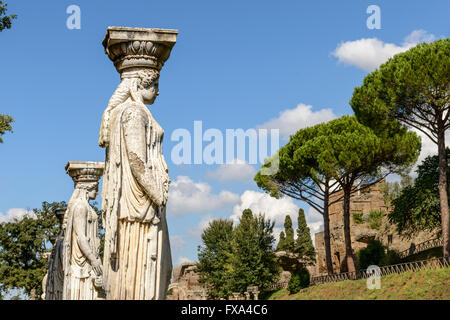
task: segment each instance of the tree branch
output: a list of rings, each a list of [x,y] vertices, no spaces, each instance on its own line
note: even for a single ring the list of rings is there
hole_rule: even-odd
[[[398,120],[402,121],[408,125],[412,126],[413,127],[425,134],[430,140],[436,144],[437,144],[437,140],[436,140],[432,137],[431,137],[429,133],[419,126],[420,125],[424,125],[419,122],[413,122],[408,119],[407,121],[405,118],[401,118]],[[433,132],[430,128],[426,127],[430,132]]]

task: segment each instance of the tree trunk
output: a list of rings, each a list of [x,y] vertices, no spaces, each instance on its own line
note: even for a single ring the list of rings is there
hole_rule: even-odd
[[[351,186],[343,188],[344,194],[344,233],[346,253],[347,269],[348,272],[355,272],[356,270],[354,260],[353,252],[351,243],[350,224],[350,202]]]
[[[450,222],[449,217],[448,199],[447,192],[447,162],[445,146],[445,130],[443,129],[441,123],[441,128],[439,128],[438,137],[438,144],[439,166],[439,182],[438,186],[440,202],[441,218],[442,233],[443,243],[443,257],[449,257],[450,246],[449,241],[450,233],[449,226]]]
[[[330,234],[329,213],[329,192],[327,187],[325,187],[324,200],[323,208],[324,230],[324,245],[326,261],[327,269],[328,274],[330,275],[334,273],[333,268],[331,254]]]

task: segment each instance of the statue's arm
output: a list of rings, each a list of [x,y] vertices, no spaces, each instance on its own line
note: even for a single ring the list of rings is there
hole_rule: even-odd
[[[101,261],[97,257],[95,253],[90,248],[88,240],[85,234],[86,227],[87,221],[88,210],[85,206],[79,205],[75,205],[74,210],[73,228],[75,232],[77,238],[77,242],[82,252],[87,258],[97,274],[101,274]]]
[[[152,168],[148,166],[146,155],[147,154],[146,129],[151,125],[147,116],[143,111],[136,108],[130,108],[124,112],[122,119],[122,126],[124,134],[128,158],[132,173],[138,182],[143,188],[152,201],[158,206],[163,205],[163,196],[161,191],[156,188],[156,184],[153,180]]]

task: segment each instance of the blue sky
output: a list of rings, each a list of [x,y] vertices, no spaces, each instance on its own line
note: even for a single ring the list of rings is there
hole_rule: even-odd
[[[73,190],[73,182],[63,169],[68,161],[104,161],[104,150],[97,145],[101,117],[111,95],[119,82],[119,76],[104,52],[101,43],[108,26],[122,26],[179,29],[179,35],[171,56],[161,73],[159,98],[149,109],[165,131],[163,148],[172,181],[167,212],[174,266],[186,260],[196,260],[201,230],[211,218],[237,217],[246,206],[264,212],[281,227],[285,214],[292,214],[295,227],[297,207],[303,207],[308,213],[308,221],[314,233],[321,229],[321,219],[304,204],[287,199],[277,201],[260,192],[251,178],[259,166],[240,162],[235,166],[205,165],[176,165],[171,159],[171,150],[178,143],[170,139],[174,130],[183,128],[193,132],[194,121],[202,121],[203,129],[215,128],[225,133],[225,129],[280,128],[280,145],[286,143],[285,137],[303,127],[353,112],[348,104],[355,86],[359,86],[366,74],[394,54],[405,50],[418,42],[448,37],[450,1],[239,1],[158,1],[148,0],[110,1],[103,0],[15,1],[8,2],[9,13],[18,15],[11,29],[0,33],[0,113],[11,114],[15,118],[14,133],[5,134],[0,149],[0,222],[41,205],[42,201],[68,201]],[[81,30],[68,30],[66,8],[77,4],[81,10]],[[378,5],[381,11],[381,29],[368,29],[366,22],[370,15],[365,11],[369,5]],[[435,153],[434,146],[424,143],[424,154]]]

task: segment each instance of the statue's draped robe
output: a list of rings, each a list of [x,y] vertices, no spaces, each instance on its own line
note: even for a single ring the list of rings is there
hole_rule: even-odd
[[[106,161],[102,191],[102,205],[104,212],[105,238],[103,277],[107,299],[147,300],[160,299],[165,299],[172,269],[172,265],[165,210],[165,206],[159,207],[154,204],[133,174],[130,166],[123,126],[125,111],[132,111],[144,116],[142,125],[135,129],[143,131],[138,133],[146,136],[146,159],[142,159],[150,174],[149,180],[154,183],[157,190],[167,195],[169,179],[161,147],[163,136],[163,131],[143,103],[127,102],[116,107],[112,112],[110,120],[110,141],[106,151]]]
[[[63,268],[63,252],[64,234],[62,231],[57,237],[55,244],[48,262],[48,270],[47,279],[45,285],[45,300],[62,300],[63,292],[64,275]]]
[[[97,292],[94,286],[95,274],[89,261],[82,251],[79,244],[79,239],[73,226],[75,215],[75,210],[79,210],[82,208],[87,209],[86,226],[84,231],[91,251],[96,255],[100,244],[100,241],[97,235],[98,226],[97,221],[97,215],[86,199],[76,199],[73,204],[69,204],[67,211],[68,216],[66,234],[64,240],[64,252],[63,256],[64,262],[64,281],[63,300],[93,300],[97,298]]]

